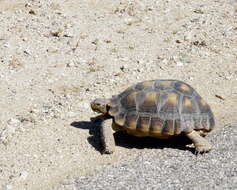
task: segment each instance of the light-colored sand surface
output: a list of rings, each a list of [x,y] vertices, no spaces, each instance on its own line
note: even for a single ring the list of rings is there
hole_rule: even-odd
[[[165,1],[161,0],[129,1],[68,0],[62,1],[57,0],[27,1],[0,0],[0,151],[0,188],[5,189],[55,189],[60,188],[67,189],[74,188],[75,179],[81,176],[92,175],[116,164],[130,162],[137,159],[142,151],[143,157],[159,154],[166,155],[167,149],[147,148],[128,148],[124,146],[116,146],[116,152],[112,155],[101,155],[99,151],[99,142],[96,127],[91,125],[90,118],[96,115],[90,109],[90,101],[98,97],[108,97],[121,91],[130,85],[143,80],[172,78],[182,80],[192,85],[204,98],[211,106],[216,117],[218,128],[217,132],[219,141],[223,139],[223,143],[215,146],[216,142],[212,141],[216,148],[208,154],[221,155],[222,145],[227,147],[229,141],[222,128],[227,124],[237,124],[237,2],[233,0],[201,1]],[[175,155],[182,150],[170,147],[168,151]],[[235,154],[231,149],[225,149],[222,155]],[[195,162],[192,152],[187,150],[186,154]],[[228,129],[228,136],[236,136],[232,129]],[[229,162],[228,168],[236,168],[235,162]],[[72,126],[72,122],[81,122],[80,125]],[[65,185],[65,181],[70,180],[69,185]],[[188,160],[189,166],[192,161]],[[212,139],[211,135],[207,138]]]

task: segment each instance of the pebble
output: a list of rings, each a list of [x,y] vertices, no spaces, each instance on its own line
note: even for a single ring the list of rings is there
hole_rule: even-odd
[[[78,116],[80,114],[77,112],[70,112],[72,111],[68,112],[67,115],[66,113],[67,117],[72,118]]]
[[[4,43],[3,46],[7,48],[11,46],[10,45],[9,43]]]
[[[51,84],[55,82],[56,81],[52,79],[48,79],[48,82]]]
[[[180,57],[179,60],[184,63],[191,63],[190,57],[189,57],[185,55],[184,55]]]
[[[184,66],[184,63],[183,63],[179,61],[177,62],[177,66]]]
[[[78,104],[78,108],[79,107],[86,110],[86,109],[90,109],[90,104],[87,102],[81,102]]]
[[[68,67],[74,67],[75,65],[76,64],[72,61],[71,61],[65,65]]]
[[[29,173],[27,171],[23,171],[20,173],[19,180],[22,181],[26,180],[27,176],[28,178]]]
[[[33,108],[30,110],[30,114],[31,113],[39,114],[41,111],[39,109]]]
[[[19,120],[15,118],[12,118],[10,119],[6,122],[10,125],[17,125],[22,122],[19,121],[21,120]]]
[[[13,185],[9,184],[4,185],[2,186],[3,188],[3,190],[12,190],[13,189]]]
[[[193,32],[189,32],[184,35],[184,40],[189,41],[191,41],[193,37],[191,36],[193,36],[192,33]]]
[[[20,126],[19,125],[17,122],[16,124],[8,125],[4,128],[0,134],[0,140],[2,143],[6,145],[16,132],[17,131],[24,131],[24,129]],[[20,121],[19,122],[20,124]]]

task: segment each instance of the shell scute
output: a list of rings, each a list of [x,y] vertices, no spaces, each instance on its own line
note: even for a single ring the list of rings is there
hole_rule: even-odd
[[[135,110],[136,108],[136,99],[138,92],[132,92],[125,97],[121,99],[121,103],[126,110]]]
[[[174,85],[174,81],[172,80],[158,80],[156,81],[155,81],[154,85],[154,89],[159,90],[166,90],[164,91],[172,90]]]
[[[166,120],[165,123],[164,127],[163,125],[162,134],[165,135],[174,135],[174,127],[175,121],[173,120]]]
[[[137,97],[137,108],[138,112],[145,113],[157,113],[157,99],[159,95],[159,94],[153,91],[144,92],[143,91],[139,92],[139,93]]]
[[[190,96],[191,97],[193,95],[194,91],[194,89],[189,85],[183,82],[179,81],[177,81],[174,86],[174,89],[180,93],[186,96]]]
[[[132,130],[136,130],[138,117],[140,117],[135,113],[128,113],[126,116],[125,123],[124,125],[127,129]]]
[[[160,103],[159,102],[160,106],[160,112],[167,113],[174,113],[178,114],[179,113],[178,106],[179,100],[178,102],[179,96],[180,95],[175,92],[171,92],[169,93],[168,93],[164,96],[165,95],[161,96]]]
[[[150,116],[142,116],[141,118],[140,116],[137,122],[137,125],[136,130],[140,132],[147,133],[149,133],[150,120]]]
[[[138,83],[137,83],[134,88],[137,90],[152,90],[154,81],[146,81]]]
[[[150,134],[161,134],[163,125],[164,123],[165,122],[158,117],[151,117],[150,124],[150,130],[149,128]]]

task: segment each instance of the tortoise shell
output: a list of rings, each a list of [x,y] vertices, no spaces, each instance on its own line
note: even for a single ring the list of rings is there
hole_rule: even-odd
[[[124,130],[136,136],[151,136],[161,138],[166,138],[171,136],[178,135],[183,132],[191,132],[193,129],[204,133],[211,131],[214,127],[215,123],[213,114],[209,106],[191,86],[181,81],[175,80],[152,80],[138,83],[128,88],[118,95],[111,98],[109,105],[109,113],[114,119],[114,123],[116,130]]]

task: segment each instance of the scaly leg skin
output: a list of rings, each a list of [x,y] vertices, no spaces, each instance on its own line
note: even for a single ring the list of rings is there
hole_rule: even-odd
[[[112,129],[112,119],[107,119],[103,121],[102,121],[100,133],[101,137],[101,142],[104,149],[103,149],[102,153],[108,154],[112,154],[114,152],[115,148],[115,140],[113,135],[114,131]]]
[[[186,134],[187,137],[193,142],[197,153],[200,153],[209,152],[212,148],[211,144],[205,139],[198,134],[198,131],[197,133],[194,129],[192,132]]]

